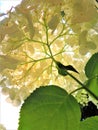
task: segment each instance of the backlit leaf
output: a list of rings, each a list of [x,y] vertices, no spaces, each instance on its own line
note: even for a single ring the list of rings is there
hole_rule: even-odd
[[[98,75],[98,53],[96,53],[93,55],[92,56],[87,63],[85,67],[85,73],[88,78],[92,78],[94,76]]]
[[[89,80],[88,81],[87,86],[89,89],[90,90],[98,97],[98,77],[94,77],[96,78],[93,78]]]

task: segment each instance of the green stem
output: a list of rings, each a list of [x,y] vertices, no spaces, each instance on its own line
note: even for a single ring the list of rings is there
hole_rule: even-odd
[[[29,42],[33,42],[42,43],[40,44],[46,45],[46,43],[42,41],[32,39],[32,40],[28,38],[26,38]]]
[[[87,86],[80,82],[78,79],[68,72],[66,73],[72,78],[79,84],[80,84],[83,88],[84,89],[91,94],[94,98],[98,100],[98,97],[91,91],[87,88]],[[70,93],[72,94],[73,92],[77,92],[75,90]]]
[[[50,45],[53,45],[51,44],[59,38],[65,35],[70,31],[68,30],[65,32],[63,34],[61,30],[61,33],[50,42]]]
[[[78,88],[74,90],[71,92],[70,91],[70,95],[71,95],[79,90],[83,89],[85,88],[82,87]]]
[[[46,32],[46,43],[48,44],[46,44],[50,53],[51,60],[52,59],[55,63],[55,60],[52,53],[49,42],[48,35],[48,28],[45,18],[44,21]]]

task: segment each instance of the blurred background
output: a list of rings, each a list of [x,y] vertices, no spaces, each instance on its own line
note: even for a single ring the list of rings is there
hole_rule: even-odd
[[[11,104],[6,102],[8,101],[4,100],[6,99],[6,96],[4,95],[2,95],[1,91],[0,93],[0,124],[5,125],[3,126],[7,129],[5,130],[17,130],[18,124],[19,111],[20,107],[15,107]],[[5,13],[10,10],[13,5],[14,7],[20,3],[22,1],[20,0],[0,0],[0,14],[3,13]],[[0,17],[0,20],[4,18],[4,16],[2,17]],[[1,130],[1,127],[0,129]]]

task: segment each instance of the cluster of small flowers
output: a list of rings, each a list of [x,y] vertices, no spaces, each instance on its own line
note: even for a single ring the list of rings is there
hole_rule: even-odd
[[[21,4],[15,7],[13,12],[11,10],[7,13],[8,17],[7,17],[0,22],[0,69],[1,79],[0,86],[2,86],[2,93],[7,94],[7,101],[11,102],[14,105],[19,105],[32,91],[38,87],[43,85],[54,84],[58,85],[64,88],[70,92],[78,86],[75,82],[68,77],[63,77],[58,74],[56,66],[53,60],[54,59],[61,62],[65,65],[73,65],[80,73],[79,75],[75,75],[83,81],[85,79],[80,75],[84,75],[83,69],[86,62],[91,54],[98,51],[98,46],[97,48],[98,40],[98,30],[95,28],[98,24],[98,13],[93,1],[93,0],[80,1],[78,0],[47,0],[48,1],[42,0],[22,0]],[[90,13],[90,15],[87,14]]]

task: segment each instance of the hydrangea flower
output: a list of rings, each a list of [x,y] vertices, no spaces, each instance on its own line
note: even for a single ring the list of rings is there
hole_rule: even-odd
[[[10,10],[7,14],[7,18],[3,19],[0,23],[0,76],[1,82],[0,80],[0,85],[2,89],[2,93],[7,96],[7,101],[11,103],[16,106],[20,104],[23,100],[27,98],[33,90],[42,85],[53,84],[58,85],[64,88],[69,92],[78,87],[78,84],[76,83],[68,77],[64,77],[59,75],[56,67],[55,60],[60,62],[65,65],[72,65],[78,70],[80,74],[73,74],[77,76],[81,80],[83,80],[83,77],[81,79],[81,74],[83,75],[83,69],[86,62],[88,58],[86,54],[89,54],[89,57],[94,51],[98,51],[97,44],[98,39],[96,37],[98,34],[96,27],[98,23],[98,12],[96,8],[93,0],[89,1],[90,0],[77,1],[79,0],[60,0],[62,1],[57,0],[53,1],[53,0],[23,0],[20,4],[14,8],[14,12]],[[91,31],[93,30],[93,36]],[[93,47],[93,52],[91,51]],[[90,13],[90,15],[87,14]]]

